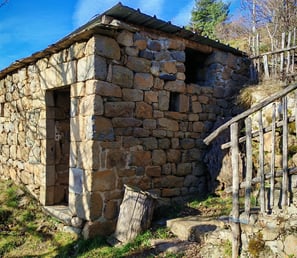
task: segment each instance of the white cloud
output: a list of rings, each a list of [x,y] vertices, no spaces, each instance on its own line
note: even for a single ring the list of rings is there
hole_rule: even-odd
[[[195,0],[191,0],[187,5],[178,12],[176,16],[172,18],[172,23],[180,26],[184,26],[188,25],[190,21],[191,15],[192,10],[195,4]]]

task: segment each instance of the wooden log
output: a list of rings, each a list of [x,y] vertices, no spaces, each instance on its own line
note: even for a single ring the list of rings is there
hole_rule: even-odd
[[[249,218],[251,205],[251,192],[252,172],[252,165],[253,167],[252,160],[252,124],[251,119],[250,117],[245,120],[246,134],[246,176],[245,183],[246,181],[245,198],[245,213],[247,216],[247,218]]]
[[[239,157],[238,134],[238,123],[235,123],[231,125],[231,129],[230,134],[232,146],[231,147],[231,158],[233,178],[232,183],[233,198],[232,201],[232,215],[233,221],[231,224],[232,233],[233,237],[232,246],[232,258],[236,258],[239,257],[239,253],[241,240],[240,225],[238,221],[239,221]]]
[[[282,151],[283,157],[282,161],[283,171],[282,190],[282,200],[281,205],[282,203],[282,208],[284,208],[288,206],[288,191],[289,187],[288,170],[288,128],[287,109],[287,98],[286,96],[282,98],[283,116],[283,128],[282,147]]]
[[[118,220],[115,232],[113,236],[115,238],[122,243],[128,242],[132,240],[140,233],[146,230],[150,227],[151,222],[156,199],[149,193],[141,190],[135,187],[125,186],[125,191],[123,200],[120,209]]]
[[[270,166],[271,170],[270,189],[270,208],[271,210],[274,206],[274,200],[275,182],[275,144],[276,122],[276,105],[277,104],[273,103],[272,112],[272,121],[271,128],[272,126],[271,135],[272,135],[271,140],[271,157]]]
[[[264,138],[263,127],[262,110],[260,110],[259,113],[258,123],[259,125],[259,171],[258,173],[261,179],[260,186],[260,210],[263,214],[265,211],[265,206],[266,208],[265,201],[265,186],[264,167]]]

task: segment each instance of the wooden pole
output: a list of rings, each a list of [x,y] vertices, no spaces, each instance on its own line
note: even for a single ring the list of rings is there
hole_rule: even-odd
[[[259,117],[258,121],[259,127],[259,175],[261,180],[260,183],[260,210],[263,214],[265,211],[265,185],[264,166],[264,142],[263,125],[262,114],[262,110],[259,110]]]
[[[290,51],[287,51],[287,61],[286,74],[290,73],[289,72],[290,66],[290,60],[291,62],[290,57]],[[290,48],[291,40],[291,34],[293,33],[289,32],[288,35],[287,49],[288,48]]]
[[[283,132],[282,143],[283,161],[282,159],[283,167],[283,172],[282,191],[282,208],[284,208],[288,206],[288,187],[289,183],[288,176],[288,128],[287,109],[287,98],[285,95],[282,99],[283,111]]]
[[[264,68],[264,75],[265,79],[269,79],[270,76],[269,71],[268,60],[268,56],[266,55],[263,56]]]
[[[284,65],[284,52],[281,52],[280,57],[280,77],[282,78],[283,71]],[[284,49],[285,45],[285,33],[282,33],[282,39],[281,48]]]
[[[275,176],[275,139],[276,121],[276,105],[277,104],[273,103],[272,109],[272,121],[271,142],[271,160],[270,164],[271,170],[270,189],[270,208],[271,210],[274,206],[274,196],[275,182],[274,184]]]
[[[250,214],[251,199],[250,201],[251,196],[251,192],[252,174],[252,124],[251,119],[249,116],[246,120],[245,118],[246,136],[246,177],[245,202],[245,213],[247,216],[248,219]]]
[[[239,218],[239,157],[238,134],[238,124],[237,122],[233,124],[232,124],[230,129],[231,137],[231,152],[232,170],[233,174],[232,189],[233,194],[232,211],[232,215],[233,221],[231,224],[232,232],[233,236],[232,247],[232,258],[236,258],[239,257],[240,246],[241,240]]]

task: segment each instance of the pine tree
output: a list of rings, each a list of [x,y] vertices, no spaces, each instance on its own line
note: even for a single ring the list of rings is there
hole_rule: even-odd
[[[217,25],[222,23],[227,20],[229,12],[230,3],[225,3],[220,0],[196,0],[195,5],[192,11],[191,20],[191,28],[196,32],[202,35],[207,36],[214,39],[218,37],[216,37],[215,29]]]

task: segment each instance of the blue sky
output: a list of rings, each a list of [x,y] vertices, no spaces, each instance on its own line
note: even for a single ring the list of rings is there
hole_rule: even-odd
[[[44,49],[49,45],[54,43],[88,21],[95,15],[103,12],[119,2],[119,0],[24,0],[9,0],[8,3],[0,8],[0,70],[8,66],[14,61],[31,55],[36,52]],[[191,11],[194,5],[195,0],[122,0],[121,3],[136,9],[138,8],[144,13],[151,15],[155,15],[159,18],[166,21],[170,21],[174,24],[181,26],[189,24]],[[240,1],[233,0],[231,3],[231,12],[235,12]]]

